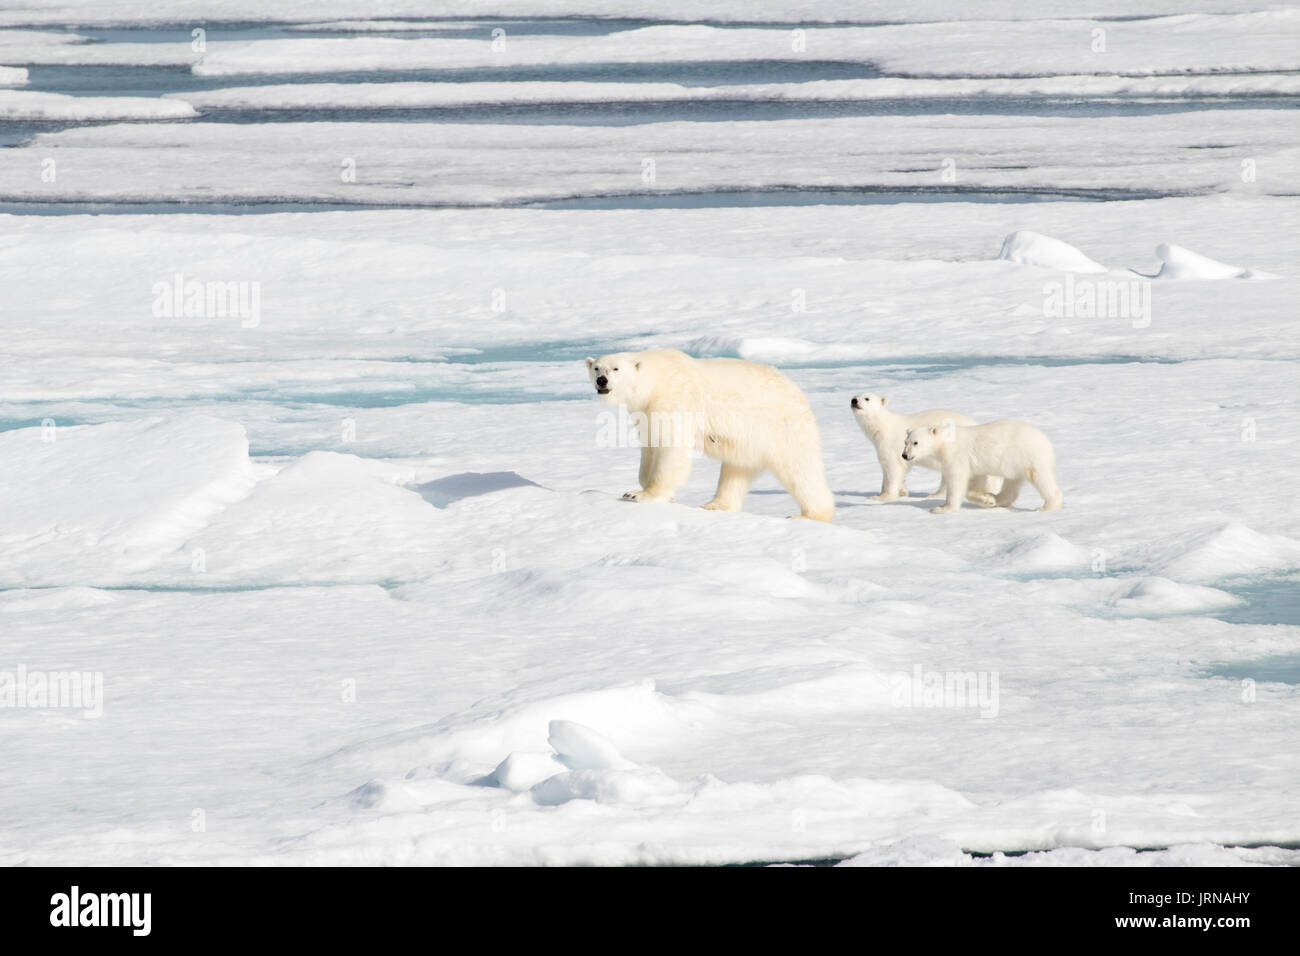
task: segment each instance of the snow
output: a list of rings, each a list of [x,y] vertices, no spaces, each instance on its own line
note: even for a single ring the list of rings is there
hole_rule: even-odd
[[[1025,16],[1020,0],[987,0],[978,5],[954,4],[949,0],[914,0],[903,7],[886,0],[864,0],[854,6],[851,17],[836,0],[645,0],[495,0],[492,14],[503,19],[554,17],[611,17],[723,22],[899,22],[1009,20]],[[309,23],[319,20],[352,20],[359,12],[355,0],[278,0],[272,7],[263,0],[158,0],[146,10],[126,0],[67,0],[7,11],[0,22],[22,24],[64,24],[190,22],[282,22]],[[1114,0],[1092,0],[1087,9],[1095,17],[1124,18],[1138,13],[1153,16],[1187,13],[1239,13],[1240,4],[1229,0]],[[451,19],[482,15],[480,9],[461,0],[373,0],[364,6],[366,16],[381,21],[378,29],[389,30],[386,18]],[[1035,16],[1060,19],[1079,12],[1074,0],[1045,0],[1035,5]]]
[[[1294,95],[1300,92],[1300,78],[1293,74],[1254,73],[1181,77],[1070,76],[1006,79],[926,79],[892,78],[714,86],[625,82],[427,82],[274,84],[183,93],[184,100],[204,110],[257,109],[284,110],[358,108],[410,109],[515,104],[588,104],[698,102],[842,102],[970,96],[1001,97],[1050,96],[1121,96],[1138,97]]]
[[[1109,269],[1090,259],[1078,249],[1058,239],[1041,235],[1030,230],[1020,230],[1006,237],[999,255],[1000,259],[1027,265],[1072,272],[1087,273],[1104,273]]]
[[[64,214],[0,213],[0,458],[0,668],[102,673],[103,715],[62,708],[4,708],[9,785],[0,790],[0,864],[671,864],[843,860],[852,865],[1296,865],[1299,688],[1275,662],[1295,658],[1300,632],[1287,604],[1259,599],[1300,571],[1300,513],[1287,502],[1299,463],[1296,136],[1284,110],[1203,100],[1235,92],[1294,94],[1294,15],[1191,0],[1140,4],[1165,20],[1077,20],[1067,3],[1019,4],[863,4],[853,17],[938,23],[808,31],[809,57],[832,55],[921,75],[736,86],[742,99],[1168,96],[1176,108],[1148,113],[1058,103],[1059,112],[923,109],[781,119],[664,113],[627,125],[415,117],[409,122],[222,121],[220,110],[724,100],[731,87],[629,82],[341,84],[329,71],[373,64],[451,66],[488,58],[487,40],[248,39],[225,19],[350,20],[354,2],[169,1],[149,8],[82,0],[0,14],[7,23],[212,22],[203,70],[271,69],[272,85],[117,97],[20,90],[7,102],[59,104],[66,124],[105,119],[105,101],[130,101],[130,122],[42,129],[0,153],[5,198]],[[638,450],[613,440],[582,363],[584,355],[654,346],[776,363],[805,390],[818,418],[838,515],[832,525],[788,520],[789,496],[765,476],[737,515],[705,512],[717,465],[701,460],[674,505],[626,504]],[[1032,421],[1054,441],[1067,507],[926,513],[939,475],[916,471],[909,500],[875,503],[880,469],[847,404],[868,389],[903,411],[939,407]],[[509,36],[513,63],[635,62],[674,49],[702,63],[758,58],[792,26],[669,26]],[[197,61],[186,43],[0,30],[0,63]],[[533,12],[842,19],[843,4],[545,2]],[[1146,316],[1049,310],[1047,287],[1133,281],[1150,291]],[[227,311],[159,309],[177,281],[256,288],[256,320]],[[363,12],[376,17],[466,16],[465,7],[382,0]],[[577,208],[562,201],[650,193],[647,208]],[[324,49],[341,55],[309,84],[284,75]],[[384,207],[261,211],[222,200]],[[1129,16],[1134,5],[1097,3],[1091,15]],[[1095,24],[1107,29],[1107,54],[1087,50]]]
[[[887,190],[1004,192],[1011,198],[1045,189],[1050,197],[1138,198],[1227,192],[1245,196],[1289,194],[1300,171],[1300,154],[1275,110],[1233,109],[1217,114],[1213,126],[1188,122],[1183,113],[1140,116],[882,115],[837,119],[650,123],[628,126],[376,122],[119,124],[40,133],[24,148],[0,152],[4,199],[95,198],[123,201],[294,201],[392,205],[493,205],[634,194],[688,194],[719,190]],[[25,175],[33,151],[63,162],[56,184]],[[1163,228],[1147,234],[1143,255],[1161,241],[1189,241]],[[1243,160],[1258,170],[1252,181],[1242,181]]]
[[[473,38],[402,38],[374,37],[270,39],[241,44],[214,43],[193,70],[204,76],[407,69],[440,69],[590,63],[685,62],[789,59],[800,58],[875,64],[889,74],[939,76],[1029,76],[1045,74],[1151,74],[1294,70],[1300,63],[1296,42],[1300,27],[1300,14],[1292,8],[1213,16],[1195,15],[1103,23],[1080,19],[990,20],[965,24],[959,31],[942,22],[868,27],[808,27],[796,38],[788,27],[718,27],[699,24],[653,25],[592,37],[520,35],[493,44],[490,28]]]
[[[1154,277],[1162,279],[1185,280],[1212,280],[1236,278],[1276,278],[1271,274],[1225,264],[1170,243],[1162,243],[1156,247],[1156,255],[1162,262],[1160,270]]]
[[[6,67],[0,66],[0,86],[21,86],[26,84],[28,80],[28,71],[23,68]]]
[[[76,97],[59,94],[24,91],[0,90],[0,120],[127,120],[186,119],[199,115],[188,103],[175,99],[151,99],[140,97]]]

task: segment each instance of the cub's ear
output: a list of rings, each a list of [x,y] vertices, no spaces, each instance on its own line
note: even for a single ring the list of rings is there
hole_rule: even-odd
[[[641,362],[639,360],[635,362],[634,363],[634,368],[635,370],[639,370],[641,366]]]
[[[931,426],[929,429],[930,434],[938,436],[940,433],[940,426]]]
[[[887,404],[887,397],[882,395],[879,400],[882,407]]]
[[[596,360],[592,357],[588,357],[585,359],[588,370],[591,371],[594,365]]]

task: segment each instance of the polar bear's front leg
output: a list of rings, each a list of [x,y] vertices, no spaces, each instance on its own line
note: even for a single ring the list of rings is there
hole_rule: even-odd
[[[648,487],[653,470],[656,447],[648,443],[641,448],[638,479],[641,489]]]
[[[883,453],[878,456],[882,470],[882,485],[881,492],[871,500],[888,501],[906,496],[905,483],[906,476],[910,468],[910,464],[903,459],[896,449],[894,454]]]
[[[714,498],[702,506],[706,510],[740,511],[744,497],[753,481],[760,474],[758,470],[745,469],[735,465],[722,463],[717,488]]]
[[[651,463],[648,483],[644,482],[642,488],[625,494],[623,499],[641,502],[650,501],[672,501],[678,488],[688,480],[691,468],[690,449],[684,446],[661,446],[654,450]]]
[[[944,505],[930,509],[935,514],[958,512],[967,494],[970,481],[969,469],[959,465],[945,468],[943,472],[943,483],[947,490],[947,495]]]

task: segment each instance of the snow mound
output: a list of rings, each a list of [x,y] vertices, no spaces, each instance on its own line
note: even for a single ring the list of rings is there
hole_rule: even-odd
[[[462,768],[468,777],[475,767],[494,766],[501,770],[501,754],[536,753],[555,733],[555,728],[569,722],[586,727],[601,726],[601,736],[617,754],[625,749],[674,744],[690,731],[693,718],[705,710],[700,704],[680,700],[658,692],[652,679],[642,683],[528,699],[528,691],[518,690],[482,701],[467,710],[452,714],[410,735],[416,749],[440,775],[448,768]],[[593,738],[561,729],[556,741],[587,756],[601,752]],[[521,772],[539,762],[521,757],[517,762]],[[411,772],[421,777],[424,767]]]
[[[689,791],[676,781],[656,770],[588,770],[562,773],[539,783],[530,791],[535,802],[544,806],[555,806],[577,799],[617,806],[643,807],[682,804],[689,798]]]
[[[1031,572],[1078,569],[1089,565],[1093,554],[1085,548],[1076,545],[1053,533],[1048,532],[1030,536],[1006,546],[996,558],[1009,572]]]
[[[237,423],[195,415],[95,425],[59,427],[55,424],[0,433],[0,456],[7,465],[0,477],[3,518],[0,522],[0,550],[4,556],[8,586],[121,583],[125,574],[154,566],[164,554],[172,552],[223,508],[249,494],[255,483],[244,428]]]
[[[29,91],[0,90],[0,119],[15,120],[69,121],[74,120],[145,120],[194,118],[199,115],[190,103],[174,98],[118,97],[86,97],[52,93]],[[19,85],[12,82],[5,82],[7,74],[0,71],[0,85]],[[21,84],[26,82],[26,72],[22,70]]]
[[[1028,230],[1021,230],[1010,234],[1004,239],[998,258],[1016,263],[1057,270],[1081,273],[1106,273],[1108,269],[1090,258],[1077,248],[1063,241]]]
[[[1235,576],[1300,568],[1300,541],[1281,535],[1264,535],[1238,523],[1230,523],[1202,535],[1194,546],[1164,563],[1160,568],[1162,574],[1171,578],[1190,581],[1213,581]]]
[[[612,741],[592,729],[574,721],[554,720],[550,722],[548,743],[554,748],[559,761],[572,770],[614,770],[635,769],[637,765],[621,756]]]
[[[481,781],[484,785],[502,788],[518,793],[528,791],[537,784],[558,774],[567,772],[568,768],[552,753],[517,751],[509,755],[495,768],[493,772]]]
[[[419,494],[396,483],[404,476],[382,463],[335,452],[315,451],[301,457],[261,484],[246,499],[224,512],[187,543],[189,552],[200,548],[204,556],[203,581],[208,584],[382,583],[423,577],[438,570],[444,561],[446,531],[439,511],[429,505]]]
[[[1144,577],[1131,587],[1124,595],[1113,602],[1114,608],[1121,613],[1138,616],[1191,613],[1215,610],[1240,604],[1242,600],[1221,590],[1198,585],[1184,584],[1161,577]]]
[[[1278,278],[1275,274],[1223,263],[1170,243],[1160,243],[1156,249],[1156,255],[1162,262],[1160,269],[1152,278],[1176,280],[1218,280],[1239,278],[1254,279],[1267,279]]]
[[[28,70],[24,68],[10,67],[0,67],[0,86],[13,87],[26,85],[28,81]]]

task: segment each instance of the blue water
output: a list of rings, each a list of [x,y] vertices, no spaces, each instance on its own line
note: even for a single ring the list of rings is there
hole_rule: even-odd
[[[1300,626],[1300,576],[1286,575],[1253,580],[1248,582],[1219,584],[1220,588],[1243,599],[1242,605],[1214,612],[1211,616],[1233,623]]]
[[[1250,660],[1212,665],[1204,674],[1208,677],[1219,677],[1235,680],[1252,680],[1258,683],[1274,682],[1292,684],[1300,684],[1300,654],[1271,656]]]

